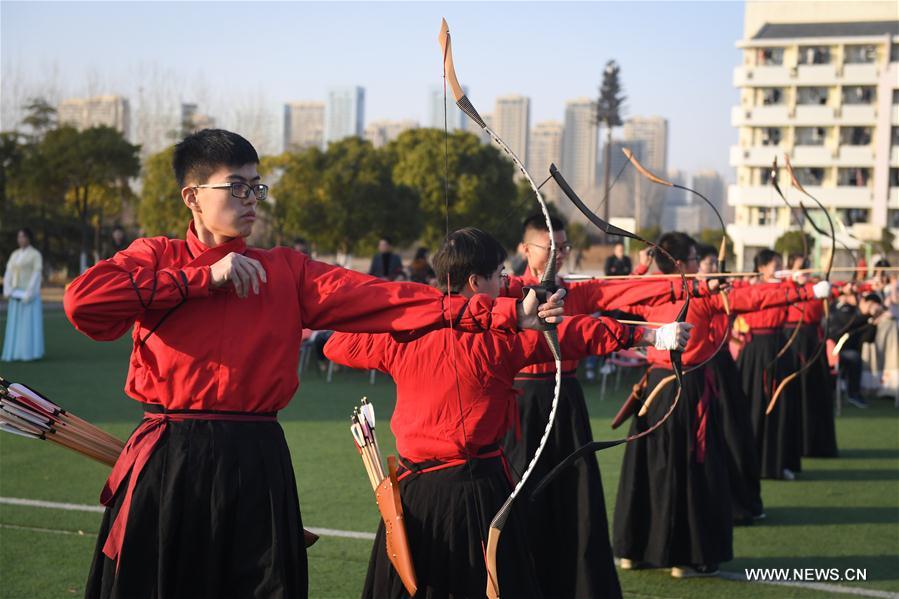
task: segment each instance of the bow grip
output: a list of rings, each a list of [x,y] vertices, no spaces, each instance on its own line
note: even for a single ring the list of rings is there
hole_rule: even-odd
[[[555,293],[558,289],[558,285],[554,282],[542,282],[538,285],[523,286],[522,291],[522,299],[526,296],[529,290],[533,290],[538,300],[538,305],[546,303],[551,295]],[[538,319],[542,326],[541,330],[547,331],[556,329],[556,325],[548,323],[545,319],[538,316]]]

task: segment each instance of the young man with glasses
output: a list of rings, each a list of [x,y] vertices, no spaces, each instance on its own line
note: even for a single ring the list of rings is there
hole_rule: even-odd
[[[203,130],[182,140],[175,148],[173,163],[183,202],[193,215],[185,239],[144,238],[85,272],[68,287],[64,301],[66,314],[78,330],[97,340],[113,340],[132,330],[133,346],[125,392],[144,406],[144,418],[130,438],[101,494],[106,509],[86,590],[86,597],[307,597],[307,561],[297,492],[289,451],[275,414],[291,400],[298,386],[297,365],[303,328],[374,332],[424,332],[448,326],[472,332],[494,329],[540,328],[537,315],[555,323],[562,312],[558,294],[538,310],[533,294],[521,302],[485,297],[447,297],[435,289],[412,283],[391,283],[315,261],[284,246],[268,250],[247,247],[245,239],[252,231],[258,202],[265,199],[268,191],[257,170],[259,159],[254,147],[239,135],[221,130]]]
[[[542,334],[530,331],[515,335],[489,332],[479,336],[445,328],[405,344],[388,335],[335,333],[326,345],[325,354],[333,361],[358,369],[377,369],[389,374],[397,384],[397,403],[391,421],[401,462],[400,484],[406,527],[418,581],[418,597],[483,597],[487,579],[481,543],[486,539],[490,521],[512,491],[500,445],[505,432],[517,430],[518,409],[513,379],[522,367],[554,359]],[[502,268],[507,252],[495,238],[473,227],[452,232],[433,260],[439,287],[449,294],[469,298],[480,292],[496,298],[506,283]],[[575,359],[634,346],[681,347],[686,343],[691,325],[671,323],[658,330],[627,326],[610,319],[579,315],[566,320],[557,328],[562,355]],[[513,512],[498,549],[499,588],[503,597],[538,597],[542,595],[521,532],[517,512]],[[402,598],[408,596],[385,551],[385,529],[382,521],[373,546],[363,597],[374,599]]]

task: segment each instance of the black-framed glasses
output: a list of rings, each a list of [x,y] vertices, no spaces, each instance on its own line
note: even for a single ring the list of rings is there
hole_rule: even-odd
[[[258,184],[252,185],[242,182],[230,182],[232,183],[210,184],[196,185],[195,188],[222,189],[226,189],[230,188],[231,194],[234,198],[247,199],[252,191],[258,201],[264,201],[267,197],[269,187],[264,184]]]
[[[557,244],[557,250],[561,253],[568,253],[572,251],[573,245],[569,242],[561,244]],[[549,252],[551,249],[550,247],[546,247],[538,244],[532,243],[528,243],[528,245],[531,245]]]

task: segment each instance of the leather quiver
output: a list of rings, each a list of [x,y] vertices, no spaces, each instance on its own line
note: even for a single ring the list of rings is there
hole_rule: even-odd
[[[649,371],[648,369],[639,382],[633,385],[632,392],[625,401],[613,420],[611,426],[612,429],[616,429],[629,419],[636,411],[640,400],[647,385],[648,379]]]
[[[410,596],[414,596],[417,591],[417,584],[414,567],[405,527],[402,506],[396,472],[396,459],[393,455],[387,457],[388,467],[388,475],[380,484],[375,493],[378,507],[385,525],[386,537],[386,547],[388,558],[393,565]]]

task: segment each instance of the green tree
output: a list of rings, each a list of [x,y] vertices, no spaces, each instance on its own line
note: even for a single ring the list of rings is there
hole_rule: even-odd
[[[369,142],[354,138],[348,138],[329,145],[325,153],[314,147],[298,154],[288,154],[283,161],[283,173],[272,191],[274,206],[266,207],[281,235],[303,235],[325,250],[338,250],[350,253],[373,250],[381,236],[390,235],[399,246],[415,241],[419,234],[417,200],[412,192],[395,184],[391,177],[391,165],[388,153],[375,149]]]
[[[183,234],[190,219],[189,211],[182,201],[180,189],[172,171],[172,162],[174,145],[148,157],[145,162],[142,174],[143,186],[139,197],[138,212],[138,221],[146,236],[163,235],[170,237],[177,237]]]
[[[80,268],[86,268],[93,238],[94,251],[99,251],[97,231],[105,215],[114,215],[120,210],[122,202],[131,197],[127,179],[138,175],[140,168],[138,155],[139,147],[131,144],[115,129],[104,126],[90,128],[80,132],[71,127],[66,126],[48,131],[40,145],[41,156],[53,170],[53,179],[64,186],[66,202],[76,215],[81,231]]]
[[[492,145],[482,144],[478,138],[470,133],[456,132],[446,137],[444,131],[423,128],[406,131],[385,147],[392,166],[394,183],[400,188],[411,190],[418,203],[422,225],[422,240],[425,245],[438,246],[445,236],[448,217],[450,230],[466,226],[476,226],[492,234],[507,247],[513,247],[519,241],[520,231],[518,227],[510,227],[509,222],[513,215],[525,215],[538,209],[533,191],[519,194],[513,177],[515,168],[502,152]]]
[[[802,254],[806,251],[803,242],[804,236],[810,252],[813,245],[813,240],[810,235],[802,231],[796,230],[784,232],[775,242],[774,247],[775,252],[783,256],[787,256],[791,254]]]
[[[604,196],[606,200],[604,204],[604,218],[608,223],[610,206],[609,200],[611,185],[611,158],[612,132],[613,128],[623,125],[621,117],[626,97],[623,93],[623,89],[619,79],[620,68],[614,60],[610,60],[606,64],[603,74],[599,97],[595,109],[595,121],[597,125],[606,127],[606,138],[604,148]]]

